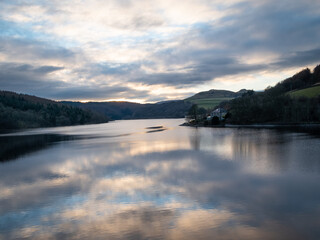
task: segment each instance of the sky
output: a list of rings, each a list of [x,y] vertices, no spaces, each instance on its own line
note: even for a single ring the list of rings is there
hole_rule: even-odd
[[[14,91],[57,100],[96,101],[120,101],[153,102],[186,98],[198,92],[213,89],[223,89],[235,91],[243,89],[263,90],[307,67],[312,69],[320,63],[320,0],[314,0],[210,0],[134,0],[71,0],[67,1],[51,0],[0,0],[0,90]]]

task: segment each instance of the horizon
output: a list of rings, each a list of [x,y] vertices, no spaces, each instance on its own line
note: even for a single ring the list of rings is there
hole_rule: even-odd
[[[83,100],[77,101],[76,99],[75,101],[69,100],[58,100],[46,98],[43,99],[51,100],[59,102],[78,102],[85,103],[96,102],[100,103],[105,102],[124,102],[129,103],[148,104],[155,104],[163,102],[178,101],[185,100],[188,98],[192,97],[197,94],[199,93],[206,92],[214,90],[221,91],[230,91],[235,93],[240,91],[243,90],[253,90],[251,89],[244,89],[246,88],[235,91],[223,89],[210,89],[206,91],[199,92],[189,96],[183,99],[177,99],[167,100],[155,102],[137,102],[128,100],[119,100],[113,99],[107,100],[95,101],[87,100],[89,101]],[[23,95],[28,95],[34,97],[43,98],[35,95],[32,95],[21,92],[7,91],[10,92]],[[260,92],[265,91],[263,90],[255,90],[253,91]],[[0,89],[0,91],[6,91],[8,90],[4,90]]]
[[[231,0],[223,1],[187,0],[182,4],[178,1],[138,1],[124,0],[67,2],[38,0],[32,1],[13,1],[0,2],[0,44],[0,89],[61,101],[102,102],[119,100],[128,102],[147,103],[184,99],[197,93],[213,89],[235,91],[245,88],[260,91],[285,79],[306,68],[314,69],[320,62],[320,31],[320,2],[315,0],[300,1],[296,0],[279,2],[272,0],[252,1]]]

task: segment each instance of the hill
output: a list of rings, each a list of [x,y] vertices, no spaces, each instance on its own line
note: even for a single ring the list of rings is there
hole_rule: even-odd
[[[316,85],[311,87],[299,90],[294,91],[287,93],[292,97],[303,97],[312,98],[316,97],[320,95],[320,85]]]
[[[320,103],[319,86],[313,86],[320,82],[320,64],[311,72],[308,68],[303,70],[291,77],[280,82],[273,87],[269,87],[263,92],[258,93],[254,92],[248,92],[241,97],[232,100],[222,105],[229,110],[230,116],[228,120],[230,123],[241,124],[266,123],[301,123],[320,122]]]
[[[237,92],[235,92],[227,90],[222,90],[210,89],[212,90],[200,92],[184,100],[186,100],[186,101],[199,99],[218,98],[233,98],[241,96],[241,95],[247,91],[246,89],[243,89]]]
[[[211,90],[198,93],[186,99],[185,100],[185,101],[190,102],[197,105],[200,107],[207,109],[213,109],[221,103],[221,102],[228,101],[234,98],[239,97],[243,94],[247,92],[247,90],[243,89],[237,92],[230,91],[226,90],[221,90],[211,89]]]
[[[217,90],[213,89],[208,91],[198,93],[190,97],[183,100],[164,101],[152,104],[142,104],[131,102],[89,102],[85,103],[69,101],[63,101],[62,103],[81,108],[94,111],[107,116],[114,120],[125,119],[140,119],[163,118],[184,118],[193,104],[206,109],[212,109],[224,101],[228,101],[234,98],[238,97],[247,92],[247,90],[243,89],[237,92],[235,92],[224,90]]]
[[[97,113],[66,105],[61,103],[46,99],[33,96],[6,91],[0,91],[0,130],[25,128],[42,127],[62,126],[95,123],[107,122],[108,118]]]
[[[212,110],[213,109],[220,104],[225,101],[228,101],[234,98],[205,98],[201,99],[187,100],[187,102],[189,102],[193,104],[196,104],[198,107],[203,108],[208,110]]]
[[[190,108],[192,104],[188,102],[181,100],[175,101],[169,101],[160,103],[150,104],[143,104],[128,102],[90,102],[86,103],[76,102],[62,102],[64,103],[73,106],[79,107],[85,109],[92,110],[109,117],[114,120],[123,119],[140,119],[163,118],[183,118],[186,114]]]

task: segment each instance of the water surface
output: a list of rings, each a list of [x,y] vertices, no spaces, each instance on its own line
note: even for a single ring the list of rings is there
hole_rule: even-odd
[[[320,239],[320,139],[309,134],[260,129],[200,128],[180,127],[183,119],[142,120],[118,121],[105,124],[28,130],[12,134],[0,135],[0,239],[181,239],[185,240],[202,239]]]

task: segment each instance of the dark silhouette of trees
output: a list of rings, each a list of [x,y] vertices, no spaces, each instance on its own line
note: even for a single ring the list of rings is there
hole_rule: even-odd
[[[43,127],[58,126],[73,125],[91,123],[107,122],[108,120],[105,116],[86,110],[66,105],[49,100],[27,95],[17,94],[12,92],[0,91],[0,129],[11,129],[22,128]]]
[[[205,120],[206,119],[207,111],[205,108],[200,107],[200,108],[195,104],[193,104],[190,109],[189,108],[188,114],[193,120],[194,118],[195,123],[197,123],[202,120]]]
[[[230,116],[227,120],[232,123],[242,124],[263,123],[290,123],[313,122],[320,122],[320,96],[313,98],[307,98],[305,97],[295,98],[289,96],[288,92],[309,87],[320,82],[320,66],[316,66],[312,74],[309,69],[305,69],[291,77],[279,83],[274,87],[268,87],[265,91],[260,93],[248,92],[241,97],[234,99],[229,102]]]

